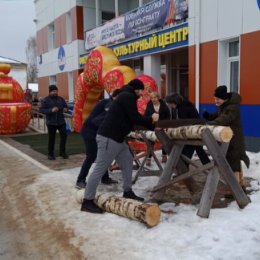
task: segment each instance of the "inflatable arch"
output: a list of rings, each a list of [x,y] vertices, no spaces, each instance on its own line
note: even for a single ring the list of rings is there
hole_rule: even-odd
[[[112,50],[103,46],[98,46],[90,52],[90,53],[84,67],[84,71],[79,75],[75,88],[75,94],[74,115],[73,119],[74,123],[74,131],[79,132],[85,119],[87,118],[95,105],[98,101],[105,90],[107,93],[111,93],[116,89],[120,88],[136,77],[136,73],[130,67],[122,65],[121,64]],[[145,75],[139,75],[137,78],[143,81],[145,88],[143,95],[138,101],[138,108],[140,113],[144,113],[145,108],[149,99],[149,93],[153,91],[157,91],[156,81],[152,77]]]

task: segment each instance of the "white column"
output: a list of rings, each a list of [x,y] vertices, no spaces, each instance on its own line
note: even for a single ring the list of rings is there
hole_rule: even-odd
[[[100,12],[100,5],[99,0],[95,0],[96,15],[96,26],[99,26],[100,24],[99,14]]]
[[[118,17],[119,15],[119,11],[118,0],[115,0],[115,17]]]
[[[139,0],[139,6],[140,8],[143,4],[143,0]]]
[[[173,66],[172,63],[172,57],[170,53],[168,56],[167,54],[165,58],[166,60],[166,95],[167,95],[173,92],[173,83],[172,66]]]
[[[196,51],[195,72],[195,80],[196,78],[195,87],[195,105],[199,112],[200,94],[200,32],[201,34],[200,29],[201,25],[200,18],[201,0],[197,0],[195,4],[195,46]]]
[[[143,60],[144,70],[144,74],[145,74],[154,78],[156,81],[158,88],[161,88],[160,87],[160,71],[161,73],[160,67],[161,63],[160,59],[160,55],[159,54],[155,54],[153,55],[149,55],[144,57]],[[159,93],[160,91],[160,89],[159,89]]]

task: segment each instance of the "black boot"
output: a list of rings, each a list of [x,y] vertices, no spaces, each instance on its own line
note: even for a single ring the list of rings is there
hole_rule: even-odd
[[[49,160],[56,160],[55,156],[51,154],[49,154],[48,157]]]
[[[118,182],[117,181],[112,179],[113,178],[107,177],[106,178],[102,178],[101,183],[105,185],[117,184]]]
[[[91,200],[83,199],[83,202],[81,207],[81,211],[84,211],[92,213],[96,213],[100,214],[103,213],[103,210],[94,203],[94,200]]]
[[[60,156],[64,159],[68,159],[70,157],[65,153],[60,153]]]
[[[132,199],[140,201],[144,201],[144,198],[140,197],[136,195],[135,194],[132,190],[128,191],[123,193],[123,197],[126,198]]]

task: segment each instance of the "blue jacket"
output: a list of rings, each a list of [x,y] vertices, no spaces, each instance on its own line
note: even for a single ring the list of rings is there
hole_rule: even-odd
[[[65,124],[65,121],[63,113],[63,109],[68,107],[65,101],[62,97],[58,96],[52,96],[48,95],[50,96],[45,97],[43,101],[42,105],[39,111],[44,114],[46,115],[46,124],[49,125],[60,125]],[[58,107],[60,111],[56,112],[52,112],[52,108],[54,107]]]
[[[87,119],[85,121],[83,125],[81,131],[81,133],[84,137],[87,133],[91,132],[93,136],[96,136],[97,131],[102,122],[106,115],[110,105],[111,104],[113,100],[111,99],[104,99],[100,101],[99,101],[91,112]]]

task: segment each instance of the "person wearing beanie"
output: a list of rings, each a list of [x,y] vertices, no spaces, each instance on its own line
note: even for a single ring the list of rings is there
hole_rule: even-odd
[[[137,100],[141,95],[144,88],[143,82],[138,79],[135,79],[130,81],[127,85],[123,86],[120,93],[110,106],[108,111],[104,119],[98,129],[96,138],[98,149],[95,167],[94,168],[88,179],[85,191],[83,202],[81,206],[81,211],[85,211],[93,213],[101,213],[104,211],[96,205],[94,201],[97,188],[103,175],[114,160],[116,161],[122,171],[123,181],[123,197],[143,201],[144,199],[138,196],[133,192],[132,187],[133,157],[125,140],[126,136],[132,131],[135,125],[142,126],[150,130],[154,130],[155,126],[154,123],[158,121],[159,117],[156,113],[148,117],[143,116],[138,112],[137,105]]]
[[[181,119],[185,119],[200,118],[199,114],[196,108],[190,101],[179,94],[178,93],[174,93],[167,96],[166,97],[166,103],[170,106],[171,110],[171,118],[172,120]],[[210,161],[206,153],[203,148],[203,146],[189,145],[185,145],[183,149],[182,154],[191,159],[195,151],[203,164],[206,164],[210,162]],[[197,192],[196,188],[197,186],[195,182],[192,177],[188,179],[190,180],[185,181],[185,183],[190,191],[191,192]],[[187,167],[188,167],[188,163],[185,163]]]
[[[46,123],[48,131],[48,160],[55,160],[56,158],[54,153],[56,134],[57,129],[60,135],[60,139],[59,154],[63,159],[68,159],[68,155],[66,153],[66,144],[67,136],[66,123],[63,112],[64,113],[68,112],[67,104],[63,98],[58,95],[58,89],[56,85],[53,84],[49,86],[49,96],[45,97],[40,108],[40,112],[46,115]]]
[[[241,101],[241,97],[238,93],[234,92],[228,93],[226,85],[221,85],[223,86],[219,86],[215,89],[214,96],[215,103],[218,108],[216,112],[210,113],[204,110],[203,116],[207,121],[211,125],[215,125],[228,126],[232,129],[233,133],[226,156],[226,158],[236,177],[236,178],[244,190],[245,189],[244,184],[243,174],[241,164],[242,160],[248,168],[251,162],[246,154],[245,148],[245,144],[241,119],[240,106]]]

